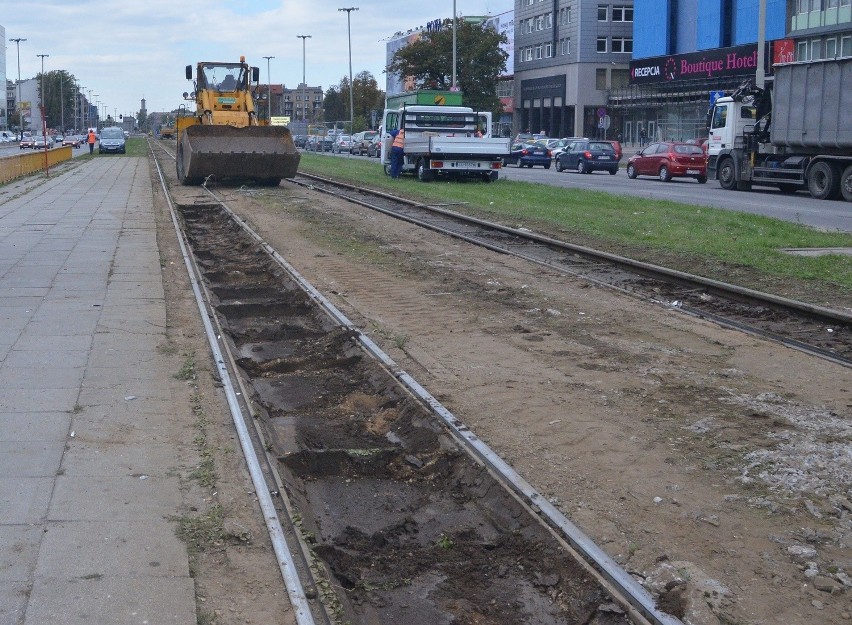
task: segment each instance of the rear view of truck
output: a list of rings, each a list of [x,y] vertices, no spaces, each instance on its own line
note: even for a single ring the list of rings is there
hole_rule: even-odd
[[[490,137],[491,113],[475,111],[468,107],[458,106],[404,105],[398,109],[387,109],[384,114],[381,159],[387,173],[390,165],[391,130],[405,128],[404,162],[402,171],[415,173],[419,180],[429,182],[439,175],[477,177],[489,182],[498,178],[503,159],[510,153],[510,140]]]

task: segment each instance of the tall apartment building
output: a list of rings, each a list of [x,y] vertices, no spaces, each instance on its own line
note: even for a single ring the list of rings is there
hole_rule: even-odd
[[[295,89],[283,88],[282,99],[282,114],[294,121],[314,122],[322,117],[323,99],[323,91],[321,86],[309,86],[301,82]]]
[[[790,17],[788,37],[794,41],[796,61],[806,61],[828,59],[839,57],[852,57],[852,0],[787,0],[787,12]]]
[[[629,81],[629,64],[634,50],[633,35],[634,9],[632,0],[515,0],[515,58],[514,62],[515,94],[515,127],[517,131],[543,132],[549,136],[613,136],[621,121],[613,118],[607,106],[607,98],[612,89],[627,85]]]

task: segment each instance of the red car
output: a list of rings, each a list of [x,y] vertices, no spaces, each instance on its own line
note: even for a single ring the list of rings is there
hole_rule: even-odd
[[[640,175],[654,176],[665,182],[669,182],[675,177],[695,178],[701,184],[706,183],[707,179],[706,169],[707,163],[707,157],[699,145],[681,142],[660,142],[650,144],[628,160],[627,173],[629,178],[634,179]]]

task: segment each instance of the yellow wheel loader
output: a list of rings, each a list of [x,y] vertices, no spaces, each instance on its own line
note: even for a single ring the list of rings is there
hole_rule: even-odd
[[[221,182],[252,182],[264,185],[278,186],[282,178],[295,177],[300,157],[288,129],[282,126],[272,126],[258,119],[253,100],[259,80],[259,69],[248,65],[242,56],[239,63],[201,62],[197,64],[193,94],[184,93],[184,99],[196,101],[195,115],[180,116],[177,120],[177,176],[183,185],[200,185],[210,177]],[[186,80],[193,80],[192,66],[186,66]]]

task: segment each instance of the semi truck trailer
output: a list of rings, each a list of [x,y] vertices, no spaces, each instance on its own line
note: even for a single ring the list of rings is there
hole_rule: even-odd
[[[785,194],[805,190],[818,199],[844,199],[852,203],[852,70],[852,58],[776,64],[772,83],[766,89],[749,84],[742,86],[731,95],[717,100],[709,114],[708,161],[708,178],[718,180],[723,189],[748,191],[752,185],[773,186]]]

